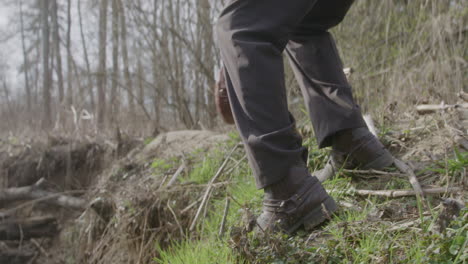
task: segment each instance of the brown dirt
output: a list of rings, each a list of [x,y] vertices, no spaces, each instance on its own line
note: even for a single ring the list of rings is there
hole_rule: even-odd
[[[131,263],[138,259],[143,263],[149,263],[155,251],[154,246],[157,240],[159,247],[164,247],[175,241],[180,240],[184,235],[196,210],[196,206],[184,211],[195,200],[200,196],[203,189],[196,185],[187,185],[181,186],[177,184],[169,189],[165,187],[168,177],[172,176],[176,168],[170,169],[165,173],[156,175],[151,165],[154,159],[168,159],[191,153],[196,150],[202,149],[207,150],[228,139],[226,135],[219,134],[207,131],[176,131],[160,135],[149,144],[143,147],[137,147],[119,160],[109,163],[109,167],[96,176],[97,181],[91,185],[93,189],[85,196],[99,208],[105,207],[100,215],[90,208],[81,215],[77,220],[71,219],[64,223],[60,236],[43,242],[53,258],[41,255],[36,263],[63,263],[72,258],[78,263]]]

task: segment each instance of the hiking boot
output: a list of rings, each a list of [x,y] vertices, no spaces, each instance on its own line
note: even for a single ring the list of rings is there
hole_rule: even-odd
[[[366,128],[358,128],[341,131],[332,137],[332,149],[330,157],[324,168],[316,174],[317,178],[322,182],[331,175],[333,175],[340,169],[360,169],[367,170],[371,169],[378,170],[391,166],[393,163],[393,157],[390,153],[376,137]]]
[[[355,169],[359,168],[365,170],[374,169],[378,170],[392,165],[393,161],[393,157],[390,153],[376,137],[366,128],[361,128],[345,130],[338,133],[332,138],[332,149],[331,156],[332,164],[336,168]]]
[[[333,213],[337,211],[337,206],[333,198],[329,196],[316,177],[306,176],[299,180],[294,180],[290,182],[283,181],[265,189],[265,197],[263,205],[263,212],[257,219],[257,228],[264,232],[276,232],[280,231],[291,234],[302,226],[307,230],[310,230],[329,219]]]

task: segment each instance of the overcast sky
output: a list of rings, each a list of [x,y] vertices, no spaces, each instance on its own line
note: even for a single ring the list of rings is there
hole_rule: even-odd
[[[21,50],[13,48],[18,44],[19,39],[14,38],[5,43],[0,43],[0,56],[5,61],[1,62],[5,64],[9,67],[9,69],[6,75],[7,81],[10,85],[11,88],[15,89],[17,85],[17,68],[19,64],[20,60]],[[0,34],[3,34],[0,38],[5,37],[4,34],[5,32],[12,32],[8,25],[10,17],[13,13],[13,8],[6,5],[2,3],[0,6]]]
[[[9,32],[14,34],[14,37],[5,42],[0,43],[0,59],[5,60],[0,63],[6,64],[9,68],[6,76],[10,89],[17,91],[21,91],[22,89],[24,77],[19,73],[18,68],[23,62],[23,56],[19,29],[19,24],[15,23],[20,20],[12,16],[18,15],[18,5],[14,2],[10,2],[10,4],[5,4],[0,0],[0,41],[5,37],[5,32]],[[72,44],[72,52],[75,56],[74,59],[80,63],[81,61],[80,53],[79,38],[78,19],[76,5],[72,5],[72,19],[74,20],[72,24]],[[85,25],[93,21],[92,16],[86,15],[83,22]],[[89,49],[90,56],[94,56],[94,49]],[[83,10],[85,10],[87,1],[83,1]],[[63,47],[61,53],[65,52]],[[88,45],[92,47],[92,42]],[[17,21],[12,23],[12,20]],[[72,3],[76,3],[74,0]],[[89,32],[85,32],[86,35]]]

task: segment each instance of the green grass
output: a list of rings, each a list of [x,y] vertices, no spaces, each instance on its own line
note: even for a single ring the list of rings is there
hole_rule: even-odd
[[[244,161],[228,175],[223,175],[218,181],[231,181],[225,188],[219,188],[214,191],[210,200],[206,217],[198,225],[196,234],[186,240],[175,243],[168,250],[157,249],[159,257],[154,263],[335,263],[465,263],[468,259],[467,243],[468,211],[463,211],[462,216],[456,219],[442,235],[432,231],[431,226],[436,222],[439,211],[432,210],[441,201],[435,198],[428,199],[425,205],[411,197],[399,199],[369,198],[356,197],[350,191],[355,185],[393,189],[391,188],[411,188],[405,178],[393,178],[385,182],[368,180],[360,181],[343,173],[323,184],[326,189],[332,190],[331,195],[338,201],[344,201],[354,204],[354,208],[344,208],[326,225],[312,233],[301,231],[295,236],[290,237],[279,234],[264,238],[257,237],[251,233],[242,235],[242,243],[233,238],[244,224],[241,220],[246,209],[255,214],[261,211],[262,191],[257,190],[247,162]],[[204,156],[194,155],[194,167],[185,180],[200,183],[207,183],[217,170],[226,154],[239,139],[233,135],[232,141]],[[466,153],[457,153],[453,159],[437,166],[450,174],[458,175],[466,162]],[[305,141],[309,149],[309,167],[321,167],[325,160],[326,152],[317,148],[314,140]],[[223,237],[218,236],[219,227],[222,220],[226,199],[231,199],[230,208],[226,223],[227,229]],[[422,212],[426,212],[424,220],[408,228],[390,230],[402,220],[415,221],[423,217]],[[232,158],[239,161],[245,155],[240,148]]]
[[[159,250],[160,254],[159,258],[155,259],[155,262],[159,263],[178,264],[189,264],[226,263],[236,263],[235,258],[230,249],[224,245],[224,242],[210,237],[206,240],[192,241],[184,241],[175,245],[169,250]]]

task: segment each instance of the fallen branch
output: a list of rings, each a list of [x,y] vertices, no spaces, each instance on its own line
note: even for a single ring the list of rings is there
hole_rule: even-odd
[[[419,193],[414,190],[354,190],[354,193],[360,196],[380,196],[384,197],[395,198],[413,196],[417,196]],[[434,188],[422,189],[422,193],[426,195],[435,195],[449,193],[454,193],[462,191],[463,189],[459,187],[451,187],[447,188],[441,187],[439,188]]]
[[[223,216],[220,227],[218,235],[220,239],[221,238],[222,238],[224,234],[225,230],[225,228],[227,217],[229,211],[230,205],[230,198],[228,197],[226,197],[226,202],[224,211]]]
[[[468,109],[468,103],[460,104],[447,105],[443,103],[439,105],[418,105],[416,108],[417,112],[422,115],[424,114],[428,114],[433,113],[439,111],[443,111],[451,109],[455,109],[459,108]]]
[[[0,240],[26,240],[32,238],[51,237],[55,236],[58,232],[58,225],[55,217],[49,216],[44,217],[38,217],[26,219],[10,219],[0,222]]]
[[[170,203],[168,200],[167,205],[167,206],[173,217],[177,225],[180,232],[181,237],[185,237],[185,235],[182,227],[180,223],[176,214],[170,205]]]
[[[166,187],[170,187],[171,186],[175,183],[177,179],[182,173],[185,168],[185,163],[183,163],[177,170],[171,178],[168,183]]]
[[[31,239],[32,244],[46,257],[49,258],[50,256],[50,255],[40,244],[36,239]]]
[[[203,198],[195,216],[189,229],[191,231],[193,231],[195,227],[199,217],[202,211],[204,206],[208,199],[209,195],[211,192],[214,183],[217,179],[223,172],[231,157],[239,145],[240,144],[236,144],[227,156],[215,175],[213,177],[210,181],[206,190],[204,194]]]
[[[417,224],[419,224],[422,222],[421,219],[418,219],[414,220],[397,224],[388,229],[389,232],[396,231],[398,231],[409,228]],[[430,219],[432,217],[425,216],[427,217],[423,217],[423,221],[426,221]]]
[[[40,179],[36,184],[29,186],[23,187],[11,188],[0,190],[0,203],[4,202],[8,202],[24,200],[35,200],[37,199],[47,203],[57,205],[62,207],[69,208],[77,210],[86,210],[87,205],[86,201],[80,198],[65,195],[46,191],[39,189],[44,183],[44,179]]]
[[[372,170],[351,170],[343,169],[342,171],[346,173],[350,173],[363,175],[367,175],[386,176],[393,176],[402,177],[407,175],[405,174],[392,172],[388,172],[376,170],[370,169]]]
[[[28,250],[22,249],[24,250],[12,249],[8,248],[5,246],[1,248],[0,249],[0,263],[18,264],[22,264],[27,263],[36,256],[35,252]]]
[[[407,174],[409,178],[409,180],[417,196],[423,197],[424,195],[424,193],[418,180],[413,170],[405,163],[395,158],[394,159],[394,163],[397,168],[402,172]]]

